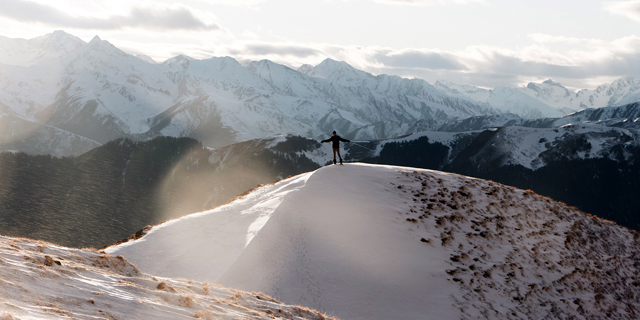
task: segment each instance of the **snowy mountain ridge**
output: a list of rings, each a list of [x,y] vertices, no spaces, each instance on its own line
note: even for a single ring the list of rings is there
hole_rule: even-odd
[[[127,54],[96,36],[88,43],[78,46],[46,63],[11,65],[11,59],[1,60],[0,101],[15,114],[27,120],[51,125],[102,143],[120,137],[145,138],[159,135],[188,136],[199,139],[208,146],[220,146],[235,142],[282,133],[291,133],[315,137],[338,128],[346,133],[368,124],[390,120],[406,123],[427,119],[435,124],[475,115],[492,114],[497,111],[483,105],[447,96],[424,81],[385,76],[375,76],[355,69],[342,62],[326,60],[311,71],[311,76],[269,61],[253,62],[245,68],[232,58],[224,57],[199,60],[180,55],[158,64]],[[75,44],[77,39],[67,34],[67,41]]]
[[[484,102],[497,109],[507,113],[512,113],[527,119],[558,117],[588,108],[596,108],[620,106],[640,101],[640,79],[629,77],[623,77],[609,84],[602,84],[593,90],[585,89],[573,91],[550,79],[539,83],[530,82],[527,86],[515,88],[505,87],[497,87],[491,90],[465,85],[459,85],[449,82],[440,80],[435,83],[436,88],[451,95],[459,97],[466,97],[472,101]]]
[[[153,227],[142,238],[106,249],[110,254],[122,254],[143,270],[166,276],[193,277],[248,290],[260,290],[290,303],[301,303],[339,317],[351,319],[426,319],[463,319],[562,318],[631,318],[638,307],[638,267],[640,260],[637,233],[534,194],[488,181],[434,171],[400,167],[348,164],[323,168],[256,189],[244,197],[215,209],[191,215]]]
[[[551,80],[523,88],[502,87],[489,90],[439,81],[434,86],[423,80],[384,75],[376,76],[354,68],[346,63],[327,59],[316,66],[304,65],[297,70],[266,60],[241,65],[231,57],[217,57],[201,60],[179,55],[158,64],[147,58],[130,55],[97,36],[87,43],[62,31],[57,32],[30,40],[2,38],[3,48],[0,55],[0,107],[3,112],[37,124],[46,124],[101,143],[121,137],[144,139],[160,135],[193,137],[210,146],[221,146],[240,141],[286,133],[316,138],[334,130],[361,139],[386,138],[418,131],[435,130],[446,123],[471,117],[493,115],[510,111],[523,118],[558,117],[585,107],[598,107],[640,100],[638,81],[631,78],[621,79],[610,85],[604,85],[593,91],[583,90],[575,94]]]

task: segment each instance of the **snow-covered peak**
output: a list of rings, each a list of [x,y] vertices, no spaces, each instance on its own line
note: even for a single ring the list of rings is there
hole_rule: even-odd
[[[169,66],[178,65],[183,66],[188,65],[189,61],[194,60],[194,59],[186,55],[182,54],[181,54],[174,57],[168,59],[163,62],[164,65],[171,65]]]
[[[260,74],[266,71],[269,72],[269,70],[278,70],[277,73],[286,72],[297,72],[290,68],[267,59],[264,59],[259,61],[253,61],[246,65],[246,68],[250,71],[255,73]]]
[[[140,59],[144,61],[152,64],[156,64],[157,63],[154,59],[147,55],[140,54],[136,54],[135,56]]]
[[[640,79],[634,77],[628,76],[624,77],[622,77],[614,81],[611,85],[611,87],[619,88],[622,87],[633,86],[637,86],[640,81]]]
[[[442,80],[438,80],[434,85],[437,89],[451,96],[464,97],[470,98],[471,100],[479,102],[486,102],[491,94],[491,90],[481,88],[467,85],[461,85],[453,83],[448,81]]]
[[[0,36],[0,63],[9,65],[26,66],[31,66],[40,63],[45,63],[51,60],[62,57],[72,52],[85,45],[86,43],[80,39],[63,31],[59,30],[46,35],[30,39],[14,39]]]
[[[185,56],[177,60],[184,66],[188,66],[188,74],[199,79],[213,79],[227,83],[232,83],[239,86],[246,86],[251,87],[262,86],[262,84],[257,81],[255,75],[233,58],[228,56],[222,57],[214,57],[202,60],[192,59]]]
[[[114,64],[125,62],[121,60],[122,59],[127,59],[133,58],[133,56],[121,50],[106,40],[102,40],[97,34],[90,42],[74,51],[70,56],[74,59],[101,60],[110,59],[121,59],[117,62],[113,61]]]
[[[640,101],[640,79],[632,77],[625,77],[608,84],[599,85],[594,91],[586,89],[575,92],[565,87],[560,83],[550,79],[544,81],[540,83],[532,82],[528,83],[526,87],[515,88],[507,87],[497,87],[491,90],[487,90],[471,86],[460,85],[440,80],[434,86],[446,94],[458,97],[465,97],[477,102],[487,102],[493,107],[503,111],[515,113],[522,117],[528,118],[537,117],[555,117],[569,114],[587,108],[598,108],[610,106],[620,106]],[[504,104],[505,100],[508,104]]]
[[[302,64],[297,70],[297,71],[306,75],[310,75],[313,70],[314,66],[313,66],[309,64]]]
[[[559,83],[549,79],[541,83],[530,82],[525,88],[519,88],[520,91],[558,110],[563,114],[571,113],[579,109],[579,105],[576,105],[575,92],[572,91],[566,88]],[[551,116],[550,114],[545,116]]]
[[[536,97],[548,100],[556,98],[556,96],[563,97],[568,97],[574,94],[574,93],[563,86],[558,82],[549,79],[541,83],[537,83],[531,82],[525,87],[532,91]]]
[[[328,58],[323,60],[319,65],[315,66],[309,75],[315,77],[333,80],[333,81],[337,81],[349,79],[349,80],[356,79],[364,77],[373,77],[372,75],[363,71],[358,70],[354,68],[346,62],[342,61],[338,61]]]
[[[619,106],[635,102],[640,101],[640,79],[632,77],[625,77],[620,79],[619,79],[610,84],[604,84],[599,86],[594,90],[581,90],[575,94],[577,104],[579,102],[580,109],[589,108],[597,108],[611,106]]]
[[[528,118],[557,117],[565,114],[542,102],[541,101],[522,92],[518,89],[504,86],[497,87],[491,90],[465,85],[460,85],[445,81],[440,80],[436,82],[435,87],[442,92],[448,95],[486,104],[504,113],[512,113],[524,118]]]
[[[610,100],[616,103],[612,105],[622,105],[635,102],[640,101],[640,79],[632,77],[625,77],[617,80],[612,83],[607,90],[606,94],[611,97]]]
[[[581,316],[585,318],[604,318],[608,312],[618,318],[630,317],[640,305],[636,295],[624,295],[628,288],[618,284],[631,282],[639,271],[636,259],[614,257],[635,257],[639,255],[637,237],[628,230],[530,192],[500,185],[493,182],[429,170],[359,164],[326,167],[259,188],[240,199],[212,210],[190,215],[152,228],[143,238],[106,249],[111,254],[122,254],[144,271],[170,276],[206,280],[247,290],[262,291],[286,302],[306,305],[345,319],[461,319],[566,318]]]
[[[80,46],[84,45],[86,43],[84,41],[77,37],[61,30],[57,30],[50,34],[35,38],[33,42],[39,42],[49,47],[63,49],[68,52],[73,50]]]
[[[313,98],[315,93],[314,90],[318,80],[300,72],[283,65],[275,63],[269,60],[260,60],[262,61],[251,62],[246,68],[276,88],[282,93],[286,95],[300,97]]]
[[[97,35],[95,35],[89,43],[90,44],[94,44],[94,45],[98,43],[101,43],[102,41],[102,39]]]

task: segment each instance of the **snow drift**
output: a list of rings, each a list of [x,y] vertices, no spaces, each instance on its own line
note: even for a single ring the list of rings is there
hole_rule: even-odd
[[[122,256],[114,256],[92,250],[83,250],[67,248],[40,241],[0,237],[0,319],[173,319],[299,319],[328,319],[324,314],[305,308],[285,305],[262,293],[246,292],[225,288],[205,282],[199,282],[183,279],[172,279],[157,277],[141,272]]]
[[[244,197],[212,210],[187,216],[152,228],[143,238],[106,249],[108,253],[125,255],[142,270],[163,276],[194,278],[246,290],[262,291],[286,302],[306,305],[345,319],[449,319],[566,318],[628,318],[637,316],[640,256],[638,252],[638,234],[533,193],[482,180],[434,171],[400,167],[349,164],[327,167],[256,189]]]

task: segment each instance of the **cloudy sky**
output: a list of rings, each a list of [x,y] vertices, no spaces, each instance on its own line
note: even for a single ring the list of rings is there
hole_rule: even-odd
[[[0,4],[0,35],[12,38],[34,38],[60,29],[88,41],[96,35],[130,53],[145,54],[160,62],[179,53],[196,58],[207,58],[213,56],[231,56],[240,61],[267,59],[296,68],[305,63],[315,65],[327,57],[348,62],[355,67],[376,74],[384,73],[424,79],[432,83],[439,79],[491,88],[500,85],[518,86],[551,78],[571,88],[591,88],[624,76],[640,76],[640,0],[615,1],[599,0],[409,0],[184,0],[180,2],[159,0],[140,1],[118,0],[3,0]]]

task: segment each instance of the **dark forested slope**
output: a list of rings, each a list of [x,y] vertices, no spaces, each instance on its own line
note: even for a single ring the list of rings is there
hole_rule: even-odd
[[[293,156],[286,157],[278,156],[278,152],[264,147],[268,140],[254,141],[236,145],[236,150],[247,149],[246,153],[227,151],[227,157],[236,157],[222,168],[219,163],[209,161],[213,153],[191,138],[160,137],[147,142],[136,142],[126,139],[118,139],[77,157],[57,158],[49,156],[35,156],[22,153],[0,153],[0,233],[4,235],[34,238],[74,247],[101,247],[127,237],[145,226],[216,206],[257,185],[275,181],[281,177],[315,169],[317,165],[305,158]],[[284,141],[277,145],[279,150],[289,150],[291,142]]]

